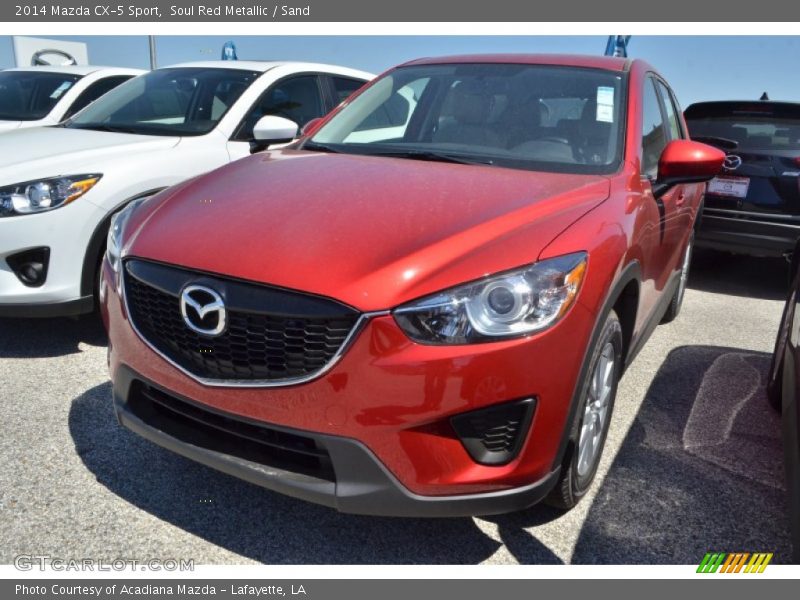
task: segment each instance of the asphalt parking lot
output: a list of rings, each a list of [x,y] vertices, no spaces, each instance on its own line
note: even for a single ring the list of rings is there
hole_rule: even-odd
[[[388,519],[351,516],[275,494],[192,463],[146,442],[118,426],[111,411],[103,329],[97,320],[0,320],[0,563],[9,564],[18,554],[44,554],[64,558],[193,558],[197,564],[288,563],[642,563],[695,564],[710,550],[775,552],[774,562],[789,562],[791,552],[784,494],[779,418],[767,407],[763,387],[782,305],[786,273],[781,261],[698,253],[681,316],[672,324],[659,327],[621,383],[606,449],[593,493],[567,515],[542,506],[521,513],[487,518],[435,520]]]

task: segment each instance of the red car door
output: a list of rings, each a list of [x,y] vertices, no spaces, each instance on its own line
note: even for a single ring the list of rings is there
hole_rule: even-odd
[[[643,278],[652,282],[655,297],[650,299],[653,305],[661,300],[660,295],[665,289],[673,272],[680,266],[683,253],[683,246],[691,221],[687,221],[685,208],[687,204],[686,190],[692,186],[676,185],[660,195],[654,194],[653,185],[658,175],[658,163],[664,149],[672,137],[667,114],[656,86],[661,83],[651,74],[644,79],[642,93],[642,136],[641,167],[642,189],[645,202],[652,202],[658,212],[648,211],[649,214],[657,215],[656,220],[649,223],[649,233],[646,251],[648,255],[643,270]]]

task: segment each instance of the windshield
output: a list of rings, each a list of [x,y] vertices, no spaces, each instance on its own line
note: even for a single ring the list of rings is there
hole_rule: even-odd
[[[800,105],[760,103],[738,103],[721,102],[693,105],[686,110],[685,115],[691,137],[703,141],[731,150],[800,150]]]
[[[387,74],[346,106],[304,145],[306,149],[484,164],[522,169],[577,173],[609,173],[616,170],[621,159],[623,78],[620,74],[601,70],[553,66],[506,64],[449,64],[401,67]]]
[[[68,122],[67,127],[152,135],[187,136],[203,135],[211,131],[241,94],[261,75],[257,72],[237,69],[213,68],[169,68],[157,70],[135,78],[121,85],[94,102]]]
[[[41,119],[47,116],[56,104],[63,96],[82,76],[49,72],[19,71],[5,71],[0,73],[0,120],[28,121]]]

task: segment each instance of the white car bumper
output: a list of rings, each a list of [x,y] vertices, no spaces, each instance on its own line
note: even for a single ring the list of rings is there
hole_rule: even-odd
[[[92,311],[92,296],[81,293],[81,280],[87,248],[93,233],[107,213],[84,199],[79,199],[71,204],[45,213],[29,215],[0,218],[0,316],[54,316],[73,315]],[[8,257],[27,250],[43,247],[50,249],[45,283],[34,287],[23,283],[7,261]]]

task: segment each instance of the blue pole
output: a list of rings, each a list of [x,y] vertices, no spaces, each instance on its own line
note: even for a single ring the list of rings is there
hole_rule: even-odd
[[[237,52],[236,47],[233,41],[229,41],[224,44],[222,49],[221,60],[238,60]]]

